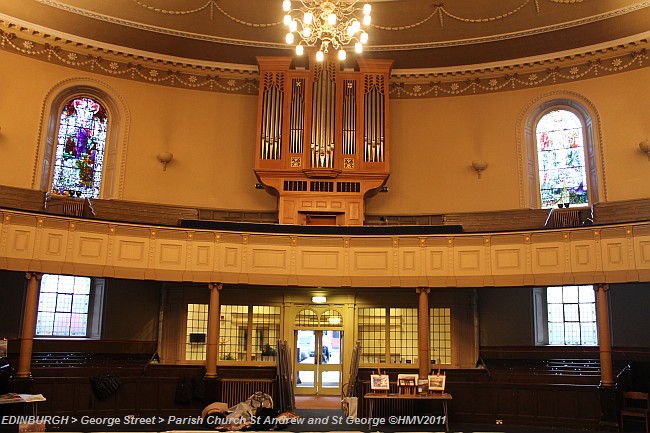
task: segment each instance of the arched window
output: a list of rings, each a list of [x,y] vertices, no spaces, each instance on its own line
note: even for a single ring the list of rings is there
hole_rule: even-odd
[[[556,205],[560,207],[569,207],[569,204],[588,204],[588,199],[587,190],[588,190],[583,127],[577,115],[567,109],[553,109],[542,116],[537,123],[536,133],[537,156],[541,204],[541,208],[550,208]]]
[[[128,135],[130,124],[130,113],[128,107],[117,91],[99,80],[92,78],[70,78],[59,83],[51,89],[44,101],[35,163],[32,180],[32,187],[45,191],[71,191],[82,197],[109,199],[121,199],[123,194]]]
[[[607,200],[607,194],[598,111],[592,103],[581,95],[566,91],[557,91],[541,96],[532,102],[523,110],[517,123],[517,138],[519,165],[520,191],[520,203],[522,207],[539,208],[551,208],[557,205],[567,206],[591,205]]]
[[[100,194],[106,137],[109,119],[105,108],[97,100],[87,97],[78,97],[68,101],[64,106],[60,115],[52,179],[51,190],[60,193],[67,193],[81,197],[98,198]]]

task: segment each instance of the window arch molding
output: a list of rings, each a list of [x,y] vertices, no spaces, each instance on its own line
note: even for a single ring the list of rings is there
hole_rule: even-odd
[[[541,208],[536,141],[536,125],[543,116],[553,110],[562,109],[569,111],[577,116],[583,127],[584,144],[588,186],[587,191],[590,204],[607,201],[607,194],[605,172],[605,164],[603,152],[600,116],[593,103],[579,93],[564,91],[558,91],[545,94],[530,102],[520,115],[517,124],[517,148],[519,164],[520,204],[522,208]]]
[[[64,105],[72,99],[79,97],[88,97],[96,100],[105,108],[109,118],[109,127],[107,134],[100,198],[108,198],[119,199],[123,198],[124,181],[128,136],[130,121],[130,113],[124,99],[111,87],[102,81],[91,78],[71,78],[60,82],[51,88],[44,100],[41,112],[40,126],[32,180],[32,188],[37,188],[43,191],[49,191],[51,181],[60,115]]]

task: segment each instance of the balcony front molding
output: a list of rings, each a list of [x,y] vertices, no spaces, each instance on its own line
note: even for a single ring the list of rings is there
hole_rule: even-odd
[[[314,235],[235,232],[126,224],[0,209],[0,269],[21,271],[165,281],[214,282],[237,284],[348,287],[470,287],[558,285],[648,281],[650,277],[650,222],[640,223],[518,232],[426,235]]]

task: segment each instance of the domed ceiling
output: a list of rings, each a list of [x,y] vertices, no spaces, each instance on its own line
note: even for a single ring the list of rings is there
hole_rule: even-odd
[[[447,0],[442,3],[437,0],[370,0],[373,9],[369,43],[361,57],[393,59],[395,71],[476,68],[527,61],[538,61],[553,57],[637,41],[646,38],[650,30],[650,1],[615,0]],[[218,63],[244,69],[255,68],[257,55],[294,55],[293,50],[284,43],[285,27],[282,22],[282,0],[8,0],[0,4],[0,20],[63,40],[106,51],[196,65]]]

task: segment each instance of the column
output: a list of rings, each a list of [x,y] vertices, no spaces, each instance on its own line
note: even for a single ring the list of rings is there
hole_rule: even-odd
[[[17,378],[31,378],[31,365],[33,345],[37,317],[40,286],[42,275],[41,273],[36,273],[28,272],[25,277],[28,281],[27,290],[24,307],[23,320],[21,335],[21,340],[17,374],[16,375]]]
[[[206,378],[217,378],[217,369],[216,367],[218,358],[219,344],[220,307],[220,292],[223,287],[222,283],[210,283],[208,286],[210,290],[210,297],[208,315],[207,346],[206,349]]]
[[[605,387],[613,387],[614,383],[613,372],[612,368],[611,341],[610,320],[609,316],[608,295],[609,286],[606,284],[600,284],[593,287],[596,292],[596,307],[599,350],[600,356],[601,380],[600,386]]]
[[[429,333],[429,301],[428,296],[430,292],[430,288],[417,288],[415,292],[419,294],[418,323],[418,348],[419,370],[419,378],[427,378],[431,367],[430,360],[430,351],[429,342],[430,338]]]

